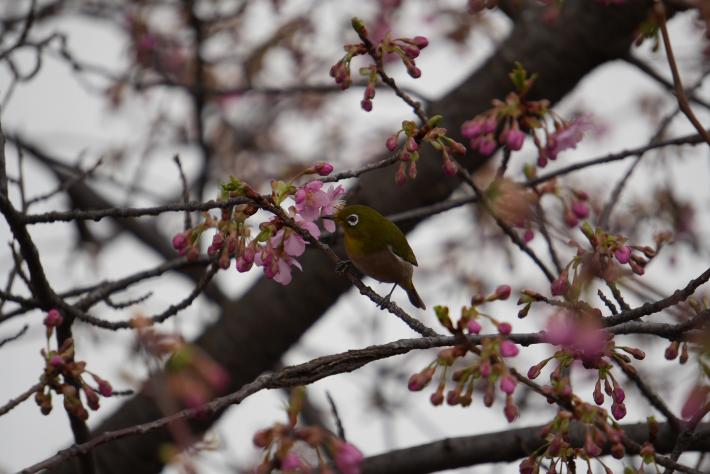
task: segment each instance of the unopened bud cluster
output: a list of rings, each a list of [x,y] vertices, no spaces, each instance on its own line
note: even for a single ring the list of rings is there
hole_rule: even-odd
[[[357,18],[352,18],[352,25],[362,42],[357,44],[348,44],[344,46],[345,54],[330,70],[330,75],[343,90],[348,89],[352,82],[351,75],[351,62],[354,57],[361,55],[371,54],[374,64],[359,69],[360,75],[366,78],[367,83],[361,103],[362,109],[369,113],[373,107],[372,100],[375,96],[375,91],[379,75],[386,55],[397,55],[403,63],[411,77],[416,78],[421,77],[421,71],[416,65],[415,60],[423,49],[428,46],[428,39],[422,36],[417,36],[413,38],[400,38],[392,39],[390,32],[376,45],[372,45],[367,29],[362,21]],[[368,47],[373,47],[369,51]]]
[[[447,129],[438,126],[443,118],[438,115],[430,118],[424,126],[418,127],[414,121],[403,121],[401,129],[386,139],[386,148],[391,152],[396,152],[400,162],[398,169],[395,175],[395,183],[400,184],[406,183],[407,178],[415,180],[417,173],[416,164],[420,156],[420,148],[423,143],[427,143],[440,153],[442,158],[442,169],[447,176],[455,176],[458,171],[456,163],[452,159],[453,155],[465,156],[466,149],[462,144],[447,136]],[[400,146],[399,141],[400,135],[404,137],[404,141]]]
[[[614,424],[610,423],[604,410],[593,406],[575,398],[572,403],[572,411],[565,409],[560,411],[551,422],[544,426],[540,432],[540,437],[546,440],[544,448],[536,451],[519,464],[519,473],[524,474],[531,474],[540,472],[544,461],[546,473],[562,473],[566,467],[568,473],[575,466],[578,460],[587,466],[591,466],[590,461],[594,459],[599,463],[607,474],[614,472],[598,457],[602,455],[604,446],[609,445],[612,456],[617,459],[621,459],[625,456],[624,437],[624,431]],[[573,422],[582,422],[584,429],[584,441],[581,447],[572,447],[570,429]]]
[[[303,406],[305,391],[302,386],[293,389],[287,411],[288,423],[276,423],[270,428],[258,431],[253,436],[253,444],[264,451],[263,461],[253,470],[259,474],[264,474],[274,472],[310,472],[314,471],[303,455],[308,449],[317,452],[318,466],[317,472],[329,474],[360,474],[363,455],[358,448],[319,426],[298,426],[298,418]],[[323,451],[330,452],[337,471],[328,466],[321,455]]]
[[[111,384],[100,376],[86,369],[86,362],[74,360],[74,340],[70,338],[65,340],[57,350],[40,350],[46,364],[40,379],[40,384],[35,393],[35,401],[44,415],[48,414],[53,410],[52,393],[63,396],[63,405],[68,413],[82,420],[88,419],[89,414],[85,404],[91,410],[98,410],[100,406],[100,396],[109,397],[114,393]],[[47,328],[47,338],[48,344],[52,329],[62,323],[63,317],[58,309],[51,309],[45,318],[44,323]],[[88,374],[95,382],[95,386],[89,385],[84,378]],[[83,401],[81,396],[83,392]]]
[[[639,360],[645,359],[645,353],[638,348],[616,345],[613,336],[601,328],[601,311],[589,308],[575,313],[568,310],[558,312],[548,322],[547,328],[542,334],[542,341],[558,347],[554,355],[545,359],[530,367],[527,374],[529,379],[536,379],[550,361],[555,360],[557,364],[550,374],[550,384],[542,388],[551,396],[550,400],[572,401],[574,397],[570,382],[570,374],[574,361],[580,361],[585,369],[596,370],[597,379],[591,396],[597,405],[603,405],[605,401],[604,393],[611,398],[611,413],[615,419],[620,420],[626,415],[625,392],[612,373],[612,361],[624,368],[626,373],[636,373],[629,356]]]
[[[473,347],[468,344],[457,345],[440,351],[436,359],[429,364],[421,371],[412,375],[409,380],[408,387],[410,391],[420,391],[430,384],[435,375],[439,372],[438,385],[429,398],[433,405],[441,405],[445,400],[448,405],[468,406],[472,403],[475,386],[480,381],[485,383],[483,399],[485,406],[490,407],[494,402],[497,388],[505,396],[504,414],[509,423],[517,418],[519,411],[512,398],[518,381],[502,359],[514,357],[520,352],[517,345],[505,337],[511,333],[512,329],[509,323],[499,321],[479,311],[476,306],[486,302],[507,299],[512,291],[508,285],[500,285],[491,295],[474,297],[471,307],[462,307],[461,316],[455,325],[451,320],[448,307],[436,306],[434,310],[440,323],[454,335],[477,334],[481,331],[480,319],[485,319],[497,328],[499,335],[483,338],[480,347]],[[469,352],[476,358],[472,363],[464,360]],[[448,385],[450,390],[444,394]],[[451,373],[450,381],[446,377]]]
[[[527,136],[531,138],[538,151],[538,166],[544,167],[549,160],[555,160],[561,151],[575,147],[581,140],[585,132],[592,128],[588,117],[581,116],[570,121],[565,121],[551,111],[549,101],[545,100],[529,100],[527,97],[537,78],[535,74],[529,76],[521,64],[517,63],[515,69],[511,72],[510,77],[516,90],[508,94],[504,101],[494,99],[492,108],[463,123],[461,130],[462,135],[469,139],[470,148],[484,156],[491,156],[499,146],[504,146],[511,151],[517,151],[521,149]]]

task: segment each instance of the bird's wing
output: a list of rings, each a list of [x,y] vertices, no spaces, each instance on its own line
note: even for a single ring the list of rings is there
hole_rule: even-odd
[[[395,224],[388,221],[389,224],[393,226],[397,230],[392,234],[401,237],[396,239],[395,245],[389,245],[390,250],[397,256],[410,263],[415,266],[419,266],[417,260],[413,251],[409,245],[404,235],[401,231]]]

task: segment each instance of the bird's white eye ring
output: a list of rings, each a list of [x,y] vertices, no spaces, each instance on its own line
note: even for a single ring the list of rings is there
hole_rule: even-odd
[[[348,224],[352,227],[356,226],[358,224],[359,220],[359,216],[356,214],[351,214],[347,216],[346,220]]]

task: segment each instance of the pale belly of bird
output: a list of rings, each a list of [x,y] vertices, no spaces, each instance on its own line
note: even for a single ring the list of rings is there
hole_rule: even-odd
[[[353,259],[353,264],[363,273],[381,282],[402,284],[410,281],[413,273],[413,266],[408,262],[398,256],[388,249],[387,249],[364,256],[359,256],[356,263]]]

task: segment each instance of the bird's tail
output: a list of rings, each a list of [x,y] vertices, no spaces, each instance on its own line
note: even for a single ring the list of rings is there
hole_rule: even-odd
[[[425,304],[417,292],[413,284],[411,282],[408,287],[405,289],[407,293],[410,303],[416,307],[426,311],[426,306]]]

